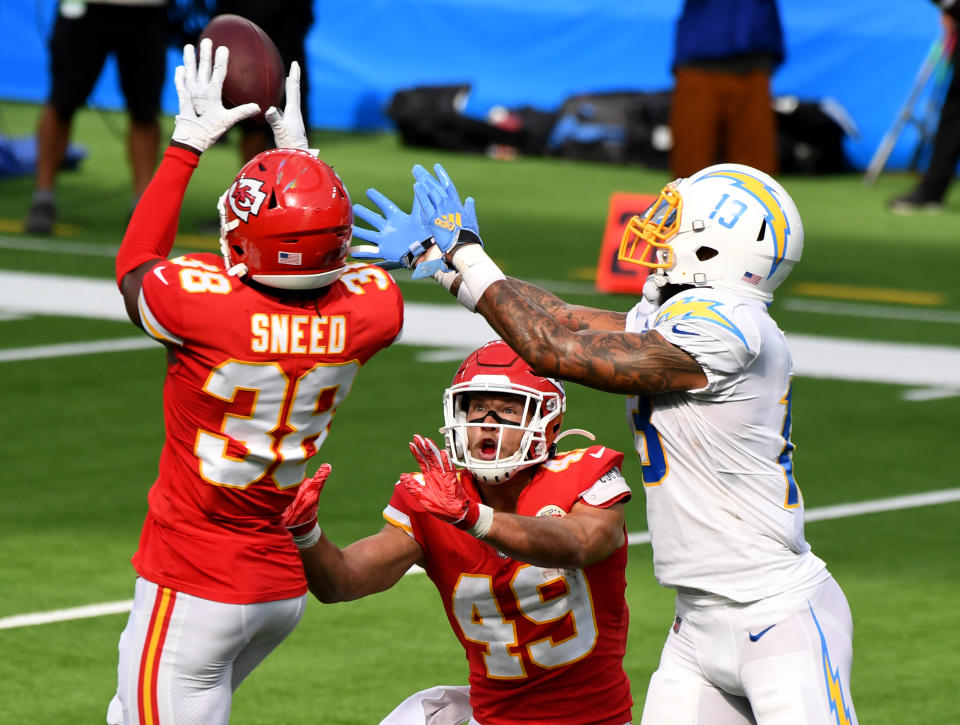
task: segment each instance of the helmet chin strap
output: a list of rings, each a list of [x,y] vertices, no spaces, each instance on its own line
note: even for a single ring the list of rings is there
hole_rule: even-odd
[[[227,239],[227,233],[239,226],[239,220],[234,219],[231,223],[226,220],[226,201],[229,189],[219,197],[217,206],[220,223],[220,244],[221,252],[228,268],[226,273],[230,276],[244,277],[249,271],[247,265],[242,263],[236,264],[232,264],[229,246]]]

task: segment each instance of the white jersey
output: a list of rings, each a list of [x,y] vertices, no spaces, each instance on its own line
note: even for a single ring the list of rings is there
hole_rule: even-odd
[[[790,435],[792,359],[784,336],[762,303],[716,289],[696,288],[679,293],[652,312],[649,303],[639,303],[627,316],[626,331],[654,330],[697,360],[707,377],[707,386],[693,391],[627,397],[627,415],[641,459],[656,577],[662,586],[700,590],[745,603],[792,589],[823,575],[826,564],[812,553],[804,537],[804,505],[793,475]]]

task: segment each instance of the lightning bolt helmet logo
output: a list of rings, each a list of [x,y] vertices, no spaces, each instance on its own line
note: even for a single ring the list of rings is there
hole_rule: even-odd
[[[786,190],[768,174],[744,165],[722,164],[705,168],[691,177],[674,181],[664,187],[657,200],[646,212],[631,219],[625,228],[618,257],[620,261],[638,264],[663,275],[673,284],[721,288],[770,303],[776,290],[801,257],[804,237],[799,211]]]

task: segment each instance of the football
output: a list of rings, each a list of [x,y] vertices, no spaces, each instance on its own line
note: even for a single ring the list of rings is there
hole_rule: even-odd
[[[208,38],[213,42],[214,54],[218,46],[229,47],[229,58],[226,75],[222,89],[222,100],[225,107],[229,108],[251,102],[257,103],[261,109],[260,115],[252,117],[262,121],[263,115],[270,106],[281,108],[284,94],[285,70],[280,54],[272,40],[259,26],[247,19],[234,14],[223,14],[213,18],[202,31],[199,39]]]

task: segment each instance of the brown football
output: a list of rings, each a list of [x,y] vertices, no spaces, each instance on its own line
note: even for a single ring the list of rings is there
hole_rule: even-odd
[[[251,102],[258,103],[262,112],[253,118],[262,120],[263,115],[270,106],[281,108],[284,94],[285,69],[279,52],[272,40],[259,26],[247,19],[234,14],[222,14],[214,17],[201,32],[200,39],[211,38],[215,54],[216,47],[225,46],[229,47],[229,59],[222,91],[222,101],[227,108]]]

